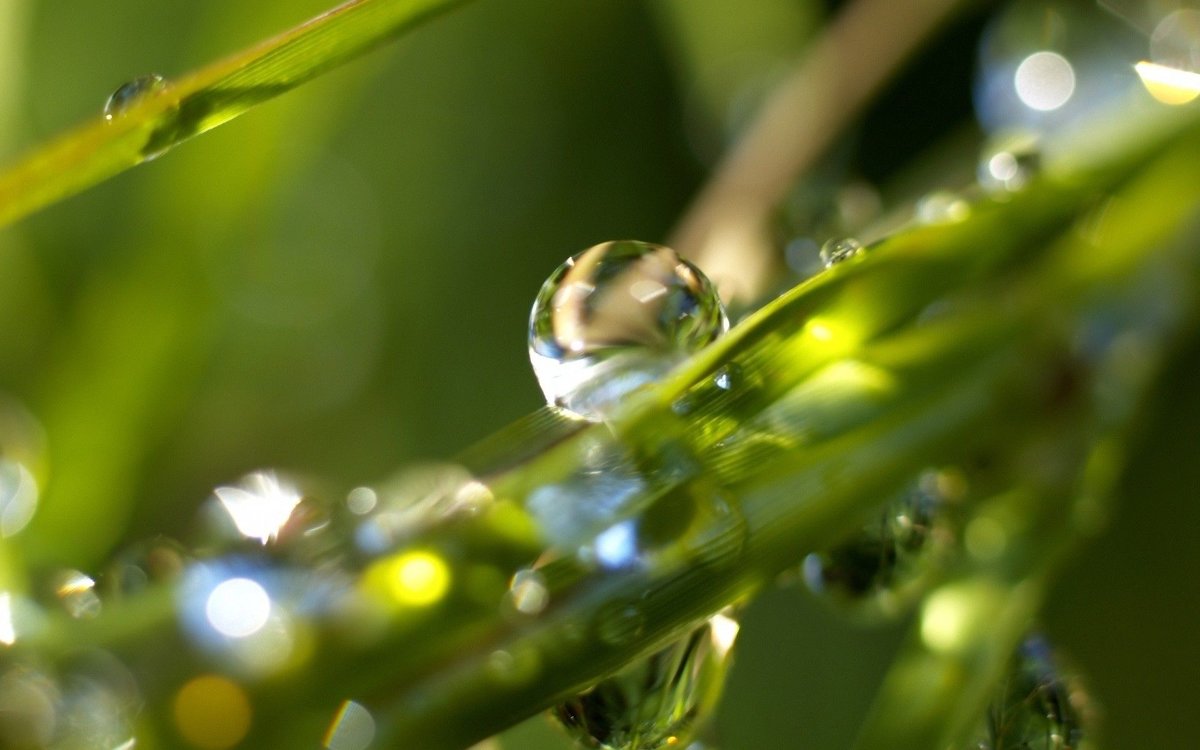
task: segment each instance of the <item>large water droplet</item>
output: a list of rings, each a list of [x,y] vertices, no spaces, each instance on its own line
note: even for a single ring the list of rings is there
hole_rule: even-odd
[[[572,736],[588,747],[604,750],[649,750],[685,746],[698,725],[708,717],[718,701],[731,661],[730,657],[738,629],[738,623],[726,614],[718,614],[684,638],[602,681],[580,695],[557,706],[552,713]]]
[[[826,596],[858,617],[869,620],[899,615],[920,594],[946,546],[945,502],[962,493],[963,481],[960,475],[953,471],[931,472],[925,472],[914,485],[891,500],[880,510],[879,515],[849,540],[831,549],[807,555],[802,566],[803,579],[813,592]]]
[[[863,248],[862,244],[853,238],[836,238],[827,241],[820,250],[820,259],[826,268],[845,261],[859,254]]]
[[[1062,670],[1058,660],[1044,638],[1035,635],[1026,639],[1019,649],[1002,680],[975,737],[962,750],[1001,750],[1005,748],[1026,748],[1030,750],[1079,750],[1085,740],[1088,721],[1092,712],[1086,692],[1082,689],[1080,679]]]
[[[130,108],[145,97],[163,92],[167,87],[166,79],[162,76],[157,74],[148,74],[133,79],[119,86],[108,98],[104,106],[104,118],[110,122],[125,115]]]
[[[567,260],[547,279],[537,297],[530,317],[529,348],[531,363],[547,401],[596,422],[627,393],[655,381],[690,354],[713,341],[728,329],[728,320],[714,287],[701,271],[666,247],[638,241],[618,241],[599,244]]]

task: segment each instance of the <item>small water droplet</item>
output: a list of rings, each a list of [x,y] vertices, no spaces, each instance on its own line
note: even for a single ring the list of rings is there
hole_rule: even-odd
[[[585,692],[553,709],[552,714],[572,736],[587,746],[604,750],[647,750],[686,746],[697,727],[709,718],[720,696],[731,661],[731,654],[738,628],[736,620],[726,614],[718,614],[685,637],[595,685]]]
[[[99,615],[102,608],[101,600],[95,590],[95,582],[92,578],[77,570],[63,570],[55,577],[54,588],[55,594],[66,611],[71,617],[78,619],[90,619]]]
[[[713,377],[713,383],[719,388],[724,391],[731,391],[735,386],[741,374],[741,369],[739,365],[735,364],[730,364],[720,369]]]
[[[549,593],[544,578],[538,571],[530,569],[524,569],[518,571],[513,575],[508,592],[508,600],[514,610],[526,615],[535,615],[541,613],[549,603]]]
[[[827,241],[820,250],[820,258],[823,265],[827,268],[856,256],[863,250],[863,245],[854,238],[835,238]]]
[[[936,476],[946,472],[924,472],[914,485],[884,505],[877,517],[851,538],[834,548],[809,554],[802,563],[801,574],[809,589],[818,594],[826,596],[861,619],[870,620],[897,616],[913,603],[925,586],[941,552],[947,547],[944,506],[951,498],[940,492]]]
[[[130,108],[145,97],[161,93],[166,90],[168,84],[163,76],[156,74],[148,74],[133,79],[119,86],[108,98],[104,106],[104,118],[110,122],[125,115]]]
[[[160,536],[133,546],[120,553],[106,566],[98,577],[98,585],[105,600],[121,598],[138,594],[148,586],[173,580],[179,576],[188,560],[188,553],[181,544],[169,538]]]
[[[963,750],[1001,750],[1005,748],[1028,748],[1032,750],[1073,750],[1083,746],[1093,710],[1079,677],[1064,669],[1048,643],[1042,636],[1032,635],[1023,642],[1010,664],[1006,675],[1000,682],[986,714],[973,739]]]
[[[1007,194],[1019,191],[1026,187],[1040,170],[1041,159],[1035,138],[1029,134],[1013,134],[998,139],[986,148],[979,164],[977,175],[980,186],[987,192],[995,197],[1002,197]]]
[[[970,214],[970,205],[959,195],[950,191],[934,191],[921,198],[917,203],[915,209],[916,218],[919,223],[928,225],[947,224],[957,223],[965,220]]]
[[[655,381],[690,354],[715,340],[728,329],[728,319],[714,287],[701,271],[666,247],[638,241],[618,241],[599,244],[569,259],[550,276],[537,296],[530,318],[529,347],[531,363],[547,401],[592,421],[599,421],[625,394]]]

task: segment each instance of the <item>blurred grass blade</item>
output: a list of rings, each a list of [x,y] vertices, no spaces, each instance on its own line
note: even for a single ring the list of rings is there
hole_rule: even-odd
[[[1084,330],[1114,343],[1113,351],[1089,363],[1093,385],[1082,411],[1035,429],[1014,452],[1045,456],[1050,445],[1060,467],[1050,472],[1025,465],[1008,472],[1014,485],[974,511],[1008,540],[997,554],[966,555],[949,581],[927,597],[902,650],[882,684],[867,724],[863,725],[855,750],[915,750],[932,747],[969,747],[965,734],[978,728],[1003,669],[1033,621],[1058,570],[1105,511],[1104,505],[1122,468],[1127,435],[1155,373],[1195,316],[1197,259],[1192,241],[1171,238],[1196,216],[1198,198],[1194,186],[1200,179],[1195,138],[1188,138],[1150,164],[1113,202],[1100,205],[1091,221],[1111,221],[1110,229],[1097,238],[1073,231],[1058,241],[1042,279],[1074,277],[1073,286],[1104,277],[1112,280],[1080,299]],[[1046,306],[1047,321],[1058,312]]]
[[[374,48],[436,14],[463,4],[466,0],[352,0],[301,25],[239,53],[171,82],[162,92],[141,97],[111,121],[99,115],[93,121],[38,148],[0,174],[0,226],[4,226],[77,193],[161,153],[187,139],[225,123],[252,108]]]

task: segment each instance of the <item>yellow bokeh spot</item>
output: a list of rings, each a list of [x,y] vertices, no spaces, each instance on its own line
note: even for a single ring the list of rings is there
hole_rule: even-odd
[[[925,603],[920,621],[920,631],[923,641],[930,650],[941,653],[958,651],[968,642],[970,634],[971,604],[968,597],[959,589],[947,589],[933,593]]]
[[[249,730],[251,719],[251,709],[249,701],[243,689],[229,679],[215,675],[203,675],[192,680],[184,685],[177,694],[174,703],[174,717],[179,734],[191,745],[206,750],[223,750],[232,747],[241,741]]]
[[[1142,60],[1134,66],[1137,73],[1148,93],[1161,103],[1172,105],[1181,105],[1189,103],[1200,96],[1200,74]]]
[[[810,318],[802,329],[803,337],[796,342],[806,350],[834,354],[839,352],[848,353],[861,341],[862,332],[856,324],[846,316],[840,315],[821,315]]]
[[[441,557],[431,552],[422,550],[410,550],[378,561],[367,570],[365,578],[367,586],[372,590],[385,596],[397,604],[417,607],[430,605],[442,599],[449,588],[451,577],[449,568]]]
[[[1013,589],[999,587],[989,580],[981,579],[948,584],[930,594],[925,601],[919,619],[919,632],[926,648],[937,654],[962,654],[979,642],[982,635],[995,627],[998,614],[1009,609],[1025,596],[1020,587]]]
[[[816,340],[826,342],[831,341],[836,337],[834,326],[824,319],[818,318],[813,318],[807,323],[805,327],[809,335]]]

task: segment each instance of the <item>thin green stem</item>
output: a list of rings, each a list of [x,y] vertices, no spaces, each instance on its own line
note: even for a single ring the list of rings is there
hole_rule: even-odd
[[[158,155],[189,138],[228,122],[259,104],[288,91],[391,40],[429,18],[463,4],[466,0],[352,0],[273,38],[170,82],[163,91],[142,97],[109,121],[98,113],[97,119],[44,145],[0,173],[0,228],[105,180],[129,168]]]

